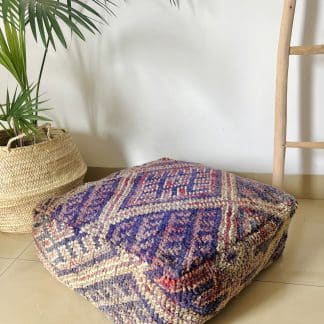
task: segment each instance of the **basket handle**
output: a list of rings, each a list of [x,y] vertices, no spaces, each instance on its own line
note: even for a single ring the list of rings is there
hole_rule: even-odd
[[[6,147],[8,152],[10,152],[11,146],[14,142],[27,136],[29,134],[23,133],[19,135],[10,139],[9,140]],[[52,127],[50,123],[46,123],[46,124],[40,126],[39,129],[46,129],[47,131],[47,137],[50,141],[51,139],[51,129]]]
[[[50,141],[52,139],[51,135],[51,131],[52,127],[51,123],[46,123],[42,125],[41,124],[40,129],[46,129],[47,131],[47,137]]]

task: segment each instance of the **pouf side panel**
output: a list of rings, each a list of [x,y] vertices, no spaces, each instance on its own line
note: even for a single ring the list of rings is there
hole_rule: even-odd
[[[235,271],[227,274],[228,282],[224,288],[228,293],[228,297],[220,306],[215,315],[221,310],[235,297],[246,287],[264,270],[270,266],[282,255],[287,237],[287,233],[290,222],[290,220],[287,220],[280,230],[276,233],[263,256],[260,260],[260,264],[251,270],[251,267],[247,266],[249,264],[250,260],[245,263],[249,271],[244,270],[244,267],[242,267],[242,275]],[[246,249],[251,249],[251,245],[247,244]],[[252,249],[252,254],[257,253],[256,249]]]
[[[48,271],[61,282],[84,297],[108,316],[114,319],[115,323],[136,323],[140,324],[145,323],[203,323],[208,320],[211,316],[201,316],[190,310],[173,303],[159,286],[147,277],[146,273],[151,269],[150,265],[140,260],[135,256],[122,251],[110,259],[100,258],[100,253],[93,258],[96,260],[95,267],[76,267],[65,271],[56,269],[49,264],[43,252],[37,249],[39,257]]]
[[[252,236],[247,240],[231,247],[219,253],[215,261],[210,260],[199,266],[199,267],[177,279],[171,279],[165,276],[156,276],[155,280],[161,287],[169,298],[183,307],[191,310],[202,316],[209,316],[214,315],[220,311],[228,302],[232,298],[236,295],[258,275],[264,268],[268,266],[277,258],[281,255],[286,237],[287,230],[290,222],[289,216],[279,229],[269,234],[265,242],[255,245],[256,238]],[[237,258],[232,258],[235,253]]]

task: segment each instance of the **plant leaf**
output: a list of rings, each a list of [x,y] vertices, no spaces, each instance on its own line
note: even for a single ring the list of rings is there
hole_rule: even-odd
[[[1,105],[1,110],[2,114],[0,120],[7,122],[8,126],[6,130],[12,133],[12,136],[16,136],[22,133],[29,134],[31,133],[36,135],[39,131],[35,125],[35,121],[50,121],[50,119],[44,116],[39,114],[40,113],[49,110],[49,108],[37,108],[37,105],[42,104],[46,102],[45,100],[39,102],[35,96],[32,95],[37,85],[34,85],[22,90],[16,89],[13,95],[14,96],[10,96],[8,88],[6,95],[6,103],[3,105]],[[1,127],[5,127],[2,123]]]
[[[66,36],[64,32],[66,26],[74,34],[84,41],[85,38],[83,30],[89,31],[92,33],[99,32],[99,25],[107,22],[102,12],[106,12],[110,14],[114,14],[112,8],[116,6],[115,2],[111,0],[90,0],[87,2],[79,0],[68,0],[64,1],[52,0],[0,0],[0,16],[3,16],[5,20],[12,16],[12,23],[18,31],[19,26],[29,26],[36,42],[40,37],[45,47],[48,39],[55,50],[55,44],[54,35],[64,47],[67,47]]]

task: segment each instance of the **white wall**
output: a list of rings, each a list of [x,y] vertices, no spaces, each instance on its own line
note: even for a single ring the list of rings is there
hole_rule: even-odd
[[[89,166],[124,166],[137,164],[163,156],[202,162],[216,167],[237,171],[270,172],[272,167],[273,123],[273,109],[276,51],[283,0],[191,0],[179,10],[171,7],[168,0],[131,0],[126,4],[120,1],[120,8],[116,10],[117,18],[110,18],[110,26],[105,28],[102,36],[90,37],[87,43],[73,42],[71,51],[60,50],[56,53],[50,53],[43,85],[43,92],[52,99],[50,103],[56,109],[50,114],[57,125],[68,128],[73,134]],[[323,120],[324,116],[324,57],[293,59],[291,65],[289,140],[309,139],[324,140]],[[299,1],[294,39],[295,44],[324,41],[324,0],[319,0]],[[324,151],[303,153],[289,150],[287,160],[288,173],[324,173]],[[34,74],[41,55],[41,48],[33,46],[30,59]],[[307,3],[308,25],[304,28],[304,4]]]

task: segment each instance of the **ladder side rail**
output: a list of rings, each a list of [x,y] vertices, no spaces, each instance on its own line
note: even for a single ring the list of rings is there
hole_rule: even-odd
[[[291,43],[292,31],[295,13],[296,0],[285,0],[281,24],[279,42],[277,62],[276,92],[275,103],[275,123],[274,146],[273,175],[272,184],[277,187],[281,188],[283,187],[285,164],[286,144],[287,122],[287,102],[288,80],[289,59]]]

